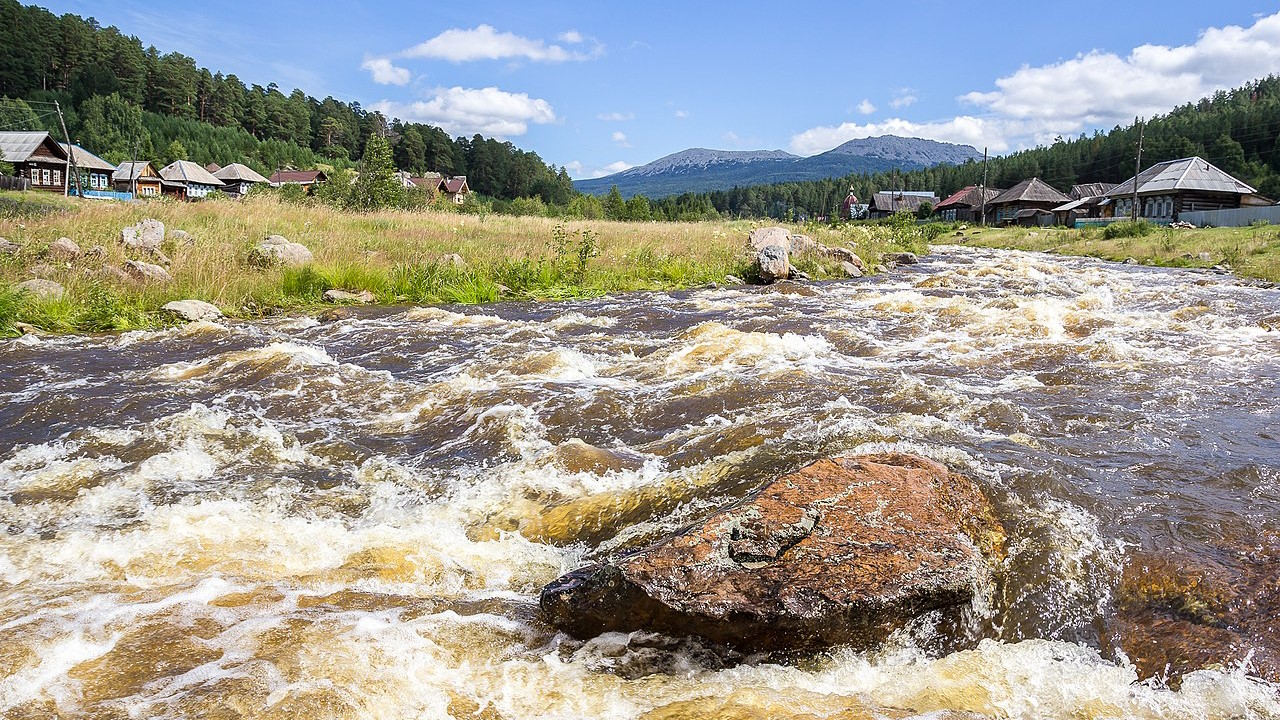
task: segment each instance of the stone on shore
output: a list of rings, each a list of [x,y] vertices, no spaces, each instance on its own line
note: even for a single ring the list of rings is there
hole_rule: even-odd
[[[788,254],[791,248],[790,239],[790,231],[781,227],[765,227],[751,231],[748,241],[751,250],[758,252],[770,246],[781,246]]]
[[[125,274],[132,280],[139,283],[167,283],[172,281],[171,275],[162,266],[135,260],[126,260],[123,267]]]
[[[853,263],[849,262],[841,262],[841,271],[849,278],[857,278],[865,276],[863,270]]]
[[[769,245],[760,250],[756,255],[757,272],[762,281],[766,284],[791,277],[792,272],[787,252],[783,246],[777,245]]]
[[[48,256],[52,259],[62,261],[73,261],[79,258],[82,253],[80,247],[68,237],[61,237],[48,245]]]
[[[30,295],[40,301],[56,301],[63,297],[65,290],[61,284],[48,279],[34,278],[15,284],[12,288],[20,293]]]
[[[643,550],[567,573],[542,589],[540,604],[552,624],[583,639],[607,632],[654,631],[674,636],[698,636],[742,651],[803,650],[847,644],[868,647],[925,612],[965,607],[979,589],[993,581],[992,565],[1003,556],[1005,535],[982,491],[971,481],[925,458],[896,453],[821,460],[769,483],[751,496]]]
[[[292,242],[279,235],[270,235],[251,250],[248,257],[249,264],[257,267],[264,268],[280,266],[293,267],[305,265],[313,261],[314,257],[311,251],[305,246],[299,243]]]
[[[121,232],[121,241],[128,249],[145,251],[149,253],[159,251],[165,237],[165,227],[162,221],[152,219],[145,219],[134,225],[123,228]]]
[[[207,302],[194,299],[172,301],[163,305],[161,309],[185,321],[191,322],[206,321],[215,321],[223,318],[223,314],[219,308]]]
[[[914,253],[910,252],[891,252],[881,254],[881,261],[892,264],[905,265],[915,264],[919,262],[918,256]]]
[[[329,289],[324,292],[322,298],[325,302],[337,304],[370,304],[376,302],[376,297],[370,290],[362,290],[358,293],[337,289]]]
[[[0,238],[0,255],[13,256],[18,255],[21,250],[21,246],[8,240],[5,238]]]

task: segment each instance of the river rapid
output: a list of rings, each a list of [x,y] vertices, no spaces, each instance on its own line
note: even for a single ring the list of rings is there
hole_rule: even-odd
[[[191,325],[167,331],[0,341],[0,716],[7,718],[784,718],[1280,718],[1272,659],[1280,630],[1280,294],[1219,275],[1011,252],[941,247],[919,265],[869,279],[811,285],[812,291],[736,288],[543,304],[507,303],[481,307],[360,309],[332,323],[303,318]],[[829,454],[890,450],[920,453],[975,478],[992,500],[1011,540],[1001,582],[979,597],[960,636],[943,637],[928,616],[874,651],[843,648],[800,658],[729,658],[692,640],[612,633],[583,643],[558,633],[542,619],[536,601],[542,585],[593,558],[643,546],[780,475]]]

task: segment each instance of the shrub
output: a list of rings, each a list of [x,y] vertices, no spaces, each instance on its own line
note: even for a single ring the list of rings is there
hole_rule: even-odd
[[[1122,221],[1109,224],[1103,230],[1102,235],[1103,239],[1109,239],[1143,237],[1155,231],[1155,225],[1143,218],[1136,221]]]

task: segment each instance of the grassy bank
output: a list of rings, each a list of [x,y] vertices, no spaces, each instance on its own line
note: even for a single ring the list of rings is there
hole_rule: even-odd
[[[1051,252],[1061,254],[1087,256],[1116,261],[1132,258],[1144,264],[1172,267],[1228,267],[1238,275],[1280,283],[1280,226],[1261,225],[1241,228],[1208,228],[1184,229],[1150,226],[1124,237],[1124,227],[1109,232],[1123,236],[1108,237],[1103,228],[1074,229],[1054,228],[971,228],[965,240],[968,244],[985,247]]]
[[[0,199],[0,236],[23,247],[17,256],[0,256],[0,331],[12,334],[18,322],[55,332],[116,330],[160,326],[172,321],[157,310],[169,300],[194,298],[212,302],[233,318],[315,310],[321,307],[325,289],[369,290],[384,304],[486,303],[501,300],[554,300],[630,291],[690,288],[751,272],[743,250],[752,222],[640,223],[403,211],[356,213],[285,203],[270,197],[196,203],[111,203],[4,193]],[[140,285],[104,276],[103,265],[119,267],[130,256],[119,241],[120,229],[148,217],[162,221],[168,231],[185,230],[193,240],[191,244],[166,242],[172,283]],[[795,227],[827,245],[851,246],[870,263],[883,251],[914,248],[909,238],[895,243],[891,233],[874,228]],[[256,269],[247,263],[250,248],[272,233],[306,245],[316,255],[313,264],[299,269]],[[12,285],[39,275],[66,287],[64,299],[42,302],[10,290]],[[49,243],[66,236],[85,250],[101,244],[106,258],[58,262],[46,256]],[[815,258],[803,258],[796,264],[816,278],[834,276],[835,266]],[[460,255],[461,265],[447,256]]]

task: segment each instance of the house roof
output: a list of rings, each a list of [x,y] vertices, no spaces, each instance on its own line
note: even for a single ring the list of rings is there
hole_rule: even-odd
[[[443,186],[446,192],[451,193],[458,193],[468,189],[466,176],[455,176],[443,181]]]
[[[267,182],[267,179],[249,167],[240,163],[233,163],[219,169],[213,173],[214,177],[225,182],[241,182],[262,183]]]
[[[61,159],[65,160],[67,153],[60,143],[54,142],[47,131],[36,131],[34,132],[0,132],[0,159],[11,163],[28,161],[36,150],[43,145],[49,147],[56,155],[61,154]]]
[[[1039,208],[1029,208],[1018,211],[1015,215],[1016,218],[1025,218],[1034,217],[1040,215],[1044,215],[1051,214],[1051,211]]]
[[[178,184],[182,185],[193,183],[217,186],[223,186],[223,182],[211,174],[201,166],[193,162],[182,160],[177,160],[160,170],[160,177],[168,184]]]
[[[964,188],[934,206],[935,211],[961,206],[972,207],[980,207],[983,203],[983,196],[984,192],[978,185],[972,185]],[[985,190],[986,199],[988,203],[1004,191],[993,187]]]
[[[1052,208],[1052,212],[1067,212],[1098,203],[1103,199],[1100,197],[1086,197]]]
[[[1072,200],[1037,177],[1023,181],[988,202],[993,205],[1010,204],[1018,202],[1033,202],[1061,204]]]
[[[141,178],[142,171],[151,166],[148,161],[125,161],[115,168],[114,173],[114,179],[122,181],[130,181]],[[152,171],[154,174],[154,167]]]
[[[882,191],[874,194],[869,204],[874,210],[884,212],[917,211],[923,202],[936,202],[937,198],[932,193],[888,191]]]
[[[1096,182],[1094,183],[1086,183],[1073,185],[1068,195],[1071,199],[1076,200],[1093,197],[1098,197],[1106,195],[1115,185],[1108,183]]]
[[[1255,189],[1230,175],[1200,157],[1191,157],[1155,164],[1137,175],[1138,194],[1156,194],[1192,190],[1246,195],[1256,193]],[[1130,178],[1105,194],[1109,197],[1120,197],[1133,194],[1135,178]]]
[[[293,171],[284,171],[280,170],[273,173],[268,180],[271,184],[276,185],[288,183],[308,184],[326,181],[327,177],[323,171],[319,170]]]
[[[78,168],[111,172],[115,172],[116,166],[112,165],[96,155],[77,145],[72,145],[69,154],[74,156],[74,162]],[[65,152],[68,151],[68,146],[62,142],[58,144]]]

